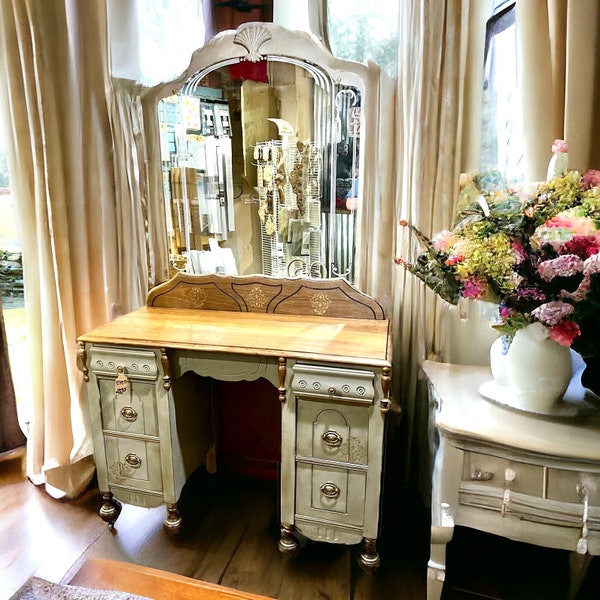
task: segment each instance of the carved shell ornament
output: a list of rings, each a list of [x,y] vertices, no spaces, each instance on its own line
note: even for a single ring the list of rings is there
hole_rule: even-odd
[[[246,48],[248,53],[242,60],[257,62],[264,59],[264,56],[260,54],[259,50],[261,45],[273,37],[271,34],[265,27],[259,26],[250,26],[243,29],[235,34],[233,42]]]

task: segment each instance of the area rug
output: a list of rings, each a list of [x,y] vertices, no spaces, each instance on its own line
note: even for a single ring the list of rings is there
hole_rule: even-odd
[[[75,586],[58,584],[52,583],[37,577],[31,577],[9,600],[150,600],[149,598],[123,592],[108,590],[91,589]]]

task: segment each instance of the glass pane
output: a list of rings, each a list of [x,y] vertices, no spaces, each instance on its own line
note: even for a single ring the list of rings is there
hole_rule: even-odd
[[[398,4],[397,0],[390,2],[379,2],[375,3],[358,0],[328,0],[328,35],[332,53],[339,58],[365,63],[369,60],[373,61],[386,71],[392,77],[396,77],[397,71],[398,36]]]
[[[520,89],[517,75],[516,32],[514,17],[515,9],[513,4],[509,9],[495,15],[488,22],[484,79],[481,154],[481,170],[498,170],[508,181],[522,181],[523,177],[522,159],[523,149]]]

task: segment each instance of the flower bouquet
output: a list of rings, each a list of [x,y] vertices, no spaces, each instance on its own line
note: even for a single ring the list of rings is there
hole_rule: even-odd
[[[497,301],[499,309],[497,322],[492,326],[501,332],[509,345],[518,330],[536,322],[541,324],[546,335],[560,345],[571,347],[583,356],[600,356],[600,171],[590,170],[584,173],[566,169],[547,181],[533,187],[532,191],[508,185],[498,175],[478,174],[463,187],[459,199],[457,215],[452,229],[439,232],[430,238],[405,221],[400,223],[412,230],[423,250],[415,261],[396,260],[446,301],[456,305],[460,297]]]

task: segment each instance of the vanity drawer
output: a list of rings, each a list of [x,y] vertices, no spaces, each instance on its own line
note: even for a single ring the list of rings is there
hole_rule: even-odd
[[[590,506],[600,506],[600,474],[591,474],[563,469],[549,468],[547,476],[547,497],[552,500],[581,504],[587,491],[588,502]]]
[[[115,380],[103,377],[97,377],[98,385],[100,389],[100,398],[103,429],[119,432],[158,436],[158,422],[155,398],[155,383],[135,380],[130,380],[126,392],[119,394],[115,393]]]
[[[98,375],[111,376],[116,378],[120,367],[128,379],[155,380],[158,378],[158,367],[155,353],[147,350],[113,347],[95,346],[91,346],[88,351],[89,359],[88,363],[90,371]]]
[[[299,399],[297,403],[297,454],[301,456],[366,465],[368,460],[369,412],[367,408],[356,406],[341,406],[335,403],[328,403]]]
[[[162,491],[162,483],[159,441],[154,441],[106,435],[105,440],[105,445],[109,484],[128,485],[141,490]]]
[[[324,398],[337,401],[343,401],[364,404],[372,404],[375,395],[374,384],[374,372],[355,369],[347,369],[314,365],[297,364],[293,367],[292,390],[299,397],[313,397]]]
[[[366,471],[345,469],[307,463],[298,463],[296,475],[296,513],[300,516],[310,517],[325,520],[361,527],[364,520],[364,509],[366,486]]]
[[[462,480],[476,485],[480,482],[482,486],[495,487],[501,489],[508,488],[512,491],[539,497],[543,496],[543,484],[544,474],[543,467],[494,456],[470,452],[464,453]]]

